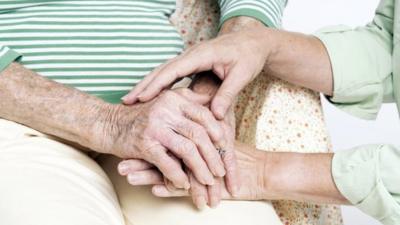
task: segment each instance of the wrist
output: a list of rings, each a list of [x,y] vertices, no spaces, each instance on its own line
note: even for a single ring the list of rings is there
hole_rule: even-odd
[[[104,102],[100,104],[95,106],[93,115],[95,115],[96,119],[91,128],[91,134],[89,139],[90,147],[93,150],[98,152],[120,156],[117,152],[117,146],[115,146],[119,136],[122,134],[122,130],[127,128],[131,123],[125,121],[125,117],[123,116],[129,107],[124,105],[118,104],[111,104]],[[127,112],[134,114],[134,111]]]
[[[279,175],[275,173],[278,172],[277,166],[280,164],[279,160],[274,153],[266,152],[262,152],[259,162],[260,165],[258,166],[259,170],[259,176],[261,176],[261,185],[262,199],[265,200],[272,200],[279,199],[279,193],[282,192],[278,189],[280,188],[279,181]]]

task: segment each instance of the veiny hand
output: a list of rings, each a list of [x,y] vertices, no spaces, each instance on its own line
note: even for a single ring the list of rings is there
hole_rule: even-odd
[[[176,80],[180,78],[204,71],[213,71],[223,82],[211,104],[211,110],[218,119],[222,119],[237,95],[241,90],[261,72],[269,54],[270,49],[268,49],[265,43],[268,37],[265,33],[266,28],[258,28],[256,29],[247,29],[243,31],[220,35],[216,38],[210,41],[199,44],[187,50],[182,54],[156,69],[143,80],[127,95],[123,99],[124,103],[131,104],[140,101],[145,102],[155,97],[164,89],[170,86]]]
[[[241,188],[236,196],[232,196],[222,182],[221,188],[222,186],[221,193],[222,199],[233,200],[266,200],[267,180],[264,176],[266,163],[266,158],[262,151],[255,150],[237,142],[235,145],[238,164],[238,172],[240,179],[242,182]],[[195,193],[204,193],[205,189],[197,190],[192,189],[198,185],[193,185],[190,190],[168,188],[162,175],[152,164],[141,160],[132,159],[123,161],[120,165],[124,165],[125,170],[119,172],[123,175],[126,175],[130,184],[139,186],[142,185],[153,185],[152,191],[155,196],[162,197],[175,197],[192,195],[192,198],[199,196]],[[130,181],[130,177],[135,177],[134,182]],[[270,192],[268,196],[272,196]]]
[[[217,143],[218,147],[224,150],[224,154],[221,157],[225,165],[226,172],[225,181],[227,188],[231,194],[235,194],[239,191],[240,181],[238,176],[236,158],[234,149],[235,127],[234,114],[233,110],[229,110],[229,115],[225,117],[223,121],[218,121],[224,133],[225,142]],[[195,204],[198,208],[203,208],[208,203],[209,206],[214,207],[219,204],[221,197],[221,191],[223,183],[221,178],[216,178],[214,185],[210,185],[206,186],[197,180],[190,169],[186,167],[186,172],[188,175],[190,183],[192,197]],[[216,87],[211,79],[207,79],[204,78],[198,81],[193,87],[196,92],[196,94],[186,89],[180,89],[179,94],[186,98],[209,107],[209,103]],[[168,179],[165,179],[165,183],[169,190],[173,190],[177,189],[173,185],[169,185]],[[135,179],[130,176],[128,180],[131,184],[136,184]],[[196,98],[196,96],[201,96],[202,99]],[[119,165],[123,166],[124,162]],[[124,173],[120,174],[124,176]]]
[[[173,158],[175,157],[183,161],[184,165],[189,168],[200,183],[206,185],[214,185],[214,176],[222,178],[225,174],[224,164],[214,145],[224,145],[224,132],[221,127],[219,122],[215,119],[212,113],[205,107],[187,99],[177,92],[191,91],[188,89],[177,91],[166,91],[162,93],[155,99],[147,103],[138,104],[130,107],[121,105],[110,111],[105,128],[103,128],[106,132],[101,133],[103,140],[101,144],[103,148],[110,149],[111,153],[125,159],[129,158],[142,159],[156,166],[160,172],[178,188],[189,188],[190,184],[187,176],[179,163]],[[202,98],[193,93],[191,98]]]
[[[222,190],[228,190],[230,194],[235,196],[239,193],[239,188],[240,178],[237,169],[236,154],[233,153],[234,149],[235,128],[234,117],[234,113],[232,109],[229,110],[229,115],[224,118],[224,121],[221,121],[221,126],[223,127],[227,141],[226,152],[221,156],[226,163],[233,166],[226,168],[227,174],[225,177],[225,184],[223,178],[216,178],[214,185],[204,185],[199,182],[193,175],[189,170],[188,174],[191,187],[190,190],[190,194],[194,203],[199,209],[203,209],[207,203],[210,207],[214,208],[218,205],[221,200],[222,196]],[[165,185],[168,190],[173,193],[178,189],[171,187],[165,178]],[[200,88],[201,85],[196,87]],[[233,187],[236,190],[232,190]]]

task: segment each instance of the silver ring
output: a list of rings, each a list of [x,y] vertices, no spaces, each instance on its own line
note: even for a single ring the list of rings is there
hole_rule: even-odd
[[[226,152],[227,151],[221,148],[217,148],[217,150],[220,156],[223,157],[224,157],[224,156]]]

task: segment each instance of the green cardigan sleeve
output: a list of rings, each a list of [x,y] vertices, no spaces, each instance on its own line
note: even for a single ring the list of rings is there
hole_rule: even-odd
[[[375,218],[385,225],[396,225],[400,223],[400,150],[398,147],[387,145],[367,145],[354,148],[350,150],[337,152],[334,156],[332,166],[332,172],[335,183],[341,193],[354,205],[364,212]]]
[[[287,0],[218,0],[219,5],[221,10],[221,14],[220,25],[221,25],[227,20],[233,17],[242,16],[246,16],[255,18],[264,23],[267,27],[277,28],[281,27],[283,11],[287,3]]]
[[[342,25],[321,30],[314,35],[321,40],[325,46],[331,61],[334,83],[333,96],[327,98],[337,107],[355,116],[366,119],[374,119],[378,112],[383,102],[394,101],[392,79],[393,20],[394,16],[394,0],[382,0],[378,7],[373,21],[366,26],[353,29]],[[386,225],[400,224],[400,148],[388,145],[368,145],[354,148],[347,151],[341,151],[335,154],[332,165],[332,172],[335,184],[344,197],[361,210],[377,219],[382,223]]]
[[[383,102],[389,102],[394,100],[392,82],[392,64],[394,4],[393,0],[382,0],[377,10],[373,21],[366,26],[353,29],[343,26],[339,26],[323,29],[315,34],[324,44],[328,52],[331,61],[334,83],[334,91],[333,96],[328,99],[339,108],[351,114],[364,119],[375,119],[378,112]]]

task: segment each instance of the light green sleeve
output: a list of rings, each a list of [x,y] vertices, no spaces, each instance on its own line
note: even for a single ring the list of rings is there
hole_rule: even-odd
[[[1,46],[0,44],[0,72],[1,72],[11,63],[15,60],[20,57],[20,56],[21,55],[5,46]]]
[[[342,151],[335,154],[333,159],[332,172],[336,185],[341,193],[354,205],[364,212],[379,220],[382,224],[389,225],[396,225],[400,224],[400,149],[389,145],[368,145],[359,147],[346,151]]]
[[[383,0],[378,7],[373,22],[365,26],[354,29],[343,26],[339,26],[323,29],[319,31],[315,34],[324,44],[328,52],[331,62],[333,72],[334,86],[334,91],[333,96],[328,99],[339,108],[355,116],[365,119],[374,119],[376,116],[383,102],[393,102],[392,71],[393,25],[393,0]]]
[[[283,11],[287,3],[287,0],[218,0],[219,5],[221,13],[220,26],[227,20],[234,17],[243,16],[251,17],[256,19],[260,21],[265,25],[269,27],[275,28],[279,28],[281,27]]]

